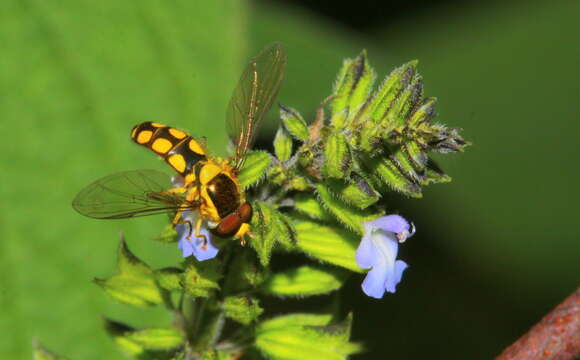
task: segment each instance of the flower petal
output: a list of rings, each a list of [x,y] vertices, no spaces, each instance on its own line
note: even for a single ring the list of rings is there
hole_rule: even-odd
[[[404,231],[408,231],[410,227],[409,223],[402,216],[398,215],[389,215],[370,221],[366,222],[365,225],[367,224],[396,234]]]
[[[375,257],[381,258],[390,267],[394,267],[394,263],[396,259],[398,252],[398,247],[399,245],[395,234],[390,232],[384,231],[382,229],[378,229],[373,231],[371,237],[373,243],[376,250]]]
[[[201,227],[200,234],[205,236],[207,240],[206,244],[202,238],[198,238],[191,232],[189,224],[178,224],[175,228],[178,234],[179,239],[178,243],[178,247],[182,252],[182,257],[188,257],[192,255],[199,261],[207,260],[215,257],[220,250],[211,243],[212,236],[206,227]],[[183,218],[194,224],[197,218],[197,213],[185,212]]]
[[[365,233],[357,249],[356,254],[356,261],[360,268],[368,268],[373,267],[376,262],[377,250],[373,244],[370,234]]]
[[[367,296],[379,299],[383,297],[385,290],[385,282],[388,276],[386,263],[383,262],[373,268],[366,276],[362,284],[362,290]]]
[[[214,258],[217,254],[219,250],[212,244],[210,234],[206,229],[202,229],[201,233],[207,236],[207,244],[203,245],[204,241],[202,239],[192,240],[195,244],[193,248],[193,254],[198,261],[202,261]]]
[[[180,236],[178,243],[178,247],[182,252],[182,256],[184,257],[188,257],[192,255],[194,251],[194,248],[192,243],[186,239],[186,236]],[[176,232],[177,230],[179,235],[180,231],[178,229],[180,225],[176,226]],[[183,233],[183,229],[182,232],[180,233]]]
[[[387,292],[391,293],[395,293],[397,284],[401,281],[403,272],[409,266],[405,262],[401,260],[397,260],[394,265],[394,270],[386,279],[384,286]]]

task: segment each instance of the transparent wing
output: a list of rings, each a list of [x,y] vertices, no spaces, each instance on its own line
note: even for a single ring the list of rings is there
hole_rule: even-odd
[[[169,176],[156,170],[136,170],[116,173],[102,178],[89,185],[78,193],[72,204],[73,208],[81,214],[89,217],[101,219],[119,219],[173,212],[192,208],[193,204],[187,203],[181,195],[166,191],[173,187]]]
[[[235,146],[235,163],[237,168],[241,167],[245,153],[251,146],[254,140],[257,129],[261,121],[270,108],[278,92],[283,79],[287,61],[285,51],[280,44],[275,43],[265,48],[255,57],[247,65],[230,99],[226,120],[228,134]]]

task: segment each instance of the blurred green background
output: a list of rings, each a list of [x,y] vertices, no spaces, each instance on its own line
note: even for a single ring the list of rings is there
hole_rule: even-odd
[[[353,278],[344,290],[345,308],[355,311],[354,339],[366,341],[369,351],[359,359],[417,359],[422,358],[489,359],[500,352],[579,285],[577,205],[573,182],[577,177],[578,92],[577,1],[436,2],[412,1],[401,8],[363,0],[341,9],[321,1],[313,11],[307,2],[269,1],[85,1],[4,0],[0,6],[0,204],[0,354],[9,359],[29,359],[31,339],[36,335],[46,346],[74,359],[123,358],[101,329],[101,315],[139,326],[162,325],[170,320],[162,309],[136,310],[109,300],[90,280],[112,274],[119,232],[125,232],[131,249],[155,268],[176,262],[180,256],[175,248],[149,240],[164,225],[164,217],[102,222],[81,217],[70,208],[71,199],[85,184],[114,171],[165,166],[128,140],[131,126],[144,120],[168,123],[208,138],[210,149],[224,153],[226,139],[222,125],[228,98],[246,60],[266,44],[277,40],[285,44],[290,62],[279,100],[310,117],[319,102],[329,94],[336,73],[344,57],[354,57],[364,47],[381,77],[408,60],[419,59],[427,96],[439,97],[438,121],[460,129],[474,145],[464,154],[440,157],[441,166],[455,179],[452,183],[427,188],[421,201],[392,196],[392,208],[415,222],[419,232],[401,249],[401,257],[411,265],[396,293],[376,302],[359,292],[360,277]],[[267,139],[274,131],[275,112],[263,135]]]

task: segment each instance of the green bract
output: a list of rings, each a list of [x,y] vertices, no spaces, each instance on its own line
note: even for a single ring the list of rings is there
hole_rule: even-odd
[[[280,105],[280,109],[281,119],[283,125],[288,132],[298,140],[306,141],[309,136],[309,131],[305,121],[302,117],[296,110]]]
[[[244,164],[242,168],[238,177],[239,181],[243,188],[246,188],[258,182],[265,174],[266,169],[270,166],[271,161],[271,157],[268,153],[260,151],[254,151],[247,154],[245,158]]]
[[[295,296],[299,297],[309,295],[316,295],[325,294],[340,288],[347,277],[347,272],[335,268],[306,265],[300,267],[273,274],[263,286],[263,291],[268,294],[280,296]]]
[[[105,319],[105,329],[109,335],[117,345],[125,354],[141,359],[170,359],[179,351],[183,344],[184,338],[177,330],[170,328],[159,328],[135,329],[125,324],[107,319]]]
[[[185,293],[192,297],[209,297],[212,291],[220,288],[218,282],[222,276],[222,272],[220,268],[220,263],[218,263],[216,259],[212,259],[203,262],[191,261],[186,262],[186,268],[183,277],[184,287]]]
[[[95,279],[94,282],[101,287],[114,299],[127,304],[137,306],[149,306],[156,305],[162,302],[162,296],[160,288],[157,284],[153,270],[147,265],[130,252],[124,240],[121,240],[117,253],[117,273],[106,279]]]
[[[259,305],[258,300],[248,297],[236,296],[227,297],[224,301],[223,306],[225,312],[225,316],[233,320],[242,324],[247,325],[254,321],[259,317],[263,310]]]
[[[253,151],[246,154],[238,179],[253,210],[248,244],[213,237],[212,245],[220,250],[215,258],[203,261],[190,257],[180,263],[154,270],[130,252],[124,240],[120,244],[117,256],[117,271],[112,277],[94,280],[112,299],[139,307],[163,304],[173,316],[173,328],[156,327],[137,330],[118,322],[105,320],[105,327],[117,345],[128,355],[140,359],[220,359],[247,358],[339,360],[361,351],[361,345],[349,342],[352,314],[341,321],[337,306],[320,310],[323,314],[291,314],[275,317],[268,310],[271,300],[282,301],[289,297],[325,296],[341,288],[350,274],[365,272],[355,262],[355,252],[365,231],[363,224],[392,211],[387,200],[393,192],[419,199],[426,185],[451,181],[430,155],[434,152],[442,154],[461,151],[468,145],[455,130],[434,122],[436,98],[423,98],[423,80],[417,70],[418,61],[412,61],[394,70],[374,89],[376,75],[363,51],[358,57],[344,61],[331,94],[321,94],[322,101],[314,120],[306,121],[296,109],[280,105],[280,125],[273,142],[275,156],[265,151]],[[178,234],[169,226],[157,239],[174,247]],[[35,359],[63,359],[36,345],[34,352]],[[194,245],[199,249],[208,244],[199,239],[181,237],[179,244]],[[278,259],[287,255],[291,264],[279,265]]]
[[[355,343],[348,342],[350,332],[351,316],[341,323],[332,324],[330,316],[320,315],[297,314],[274,318],[261,323],[256,330],[256,345],[261,352],[268,357],[273,359],[322,360],[346,359],[349,355],[361,351],[361,346]]]

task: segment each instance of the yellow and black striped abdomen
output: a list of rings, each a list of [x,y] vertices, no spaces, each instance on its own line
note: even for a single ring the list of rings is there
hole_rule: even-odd
[[[173,168],[182,175],[189,173],[197,162],[207,159],[204,148],[198,142],[185,132],[165,125],[149,122],[144,122],[134,127],[131,133],[132,140],[140,145],[147,147],[159,155]]]

